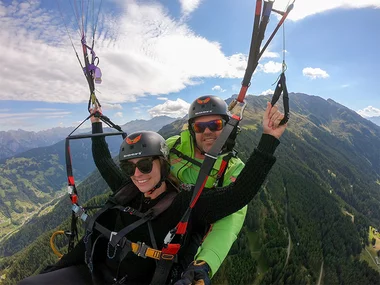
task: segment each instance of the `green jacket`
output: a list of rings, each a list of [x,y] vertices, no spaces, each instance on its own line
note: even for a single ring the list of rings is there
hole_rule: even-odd
[[[211,277],[215,274],[224,260],[237,237],[243,225],[247,210],[247,205],[244,208],[218,221],[212,225],[212,230],[210,231],[200,247],[195,258],[197,260],[203,260],[207,262],[211,269]],[[183,159],[170,152],[171,173],[179,179],[183,184],[195,184],[199,173],[199,167]],[[180,135],[174,136],[166,139],[170,150],[175,144],[175,148],[182,153],[202,163],[202,160],[194,158],[194,144],[188,130],[183,130]],[[244,167],[244,163],[239,158],[233,157],[229,161],[228,166],[224,174],[223,187],[234,181]],[[205,187],[212,188],[215,184],[218,171],[223,159],[227,154],[219,156],[215,163],[213,168],[207,181]],[[180,143],[176,143],[180,137]]]

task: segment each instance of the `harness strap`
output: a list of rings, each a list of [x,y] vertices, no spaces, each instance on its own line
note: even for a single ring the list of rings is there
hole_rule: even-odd
[[[202,163],[198,161],[183,153],[176,149],[176,146],[180,143],[181,139],[182,138],[178,138],[174,145],[173,146],[170,150],[170,152],[175,154],[176,155],[180,158],[182,158],[199,167],[200,169],[202,165]]]
[[[117,209],[123,212],[126,212],[132,215],[142,218],[145,216],[144,214],[133,208],[128,206],[127,207],[119,206],[121,205],[117,205],[115,206],[114,206],[110,209]]]
[[[280,78],[277,84],[274,94],[272,98],[271,105],[274,106],[279,99],[282,92],[283,96],[284,116],[284,117],[279,124],[282,125],[288,122],[289,118],[289,97],[287,88],[286,83],[286,79],[284,71],[282,74],[281,72]]]
[[[149,222],[147,223],[150,236],[151,241],[154,249],[158,249],[158,248],[154,234],[154,231],[153,230],[151,221],[147,221]]]
[[[227,155],[223,157],[222,163],[218,172],[216,182],[218,184],[214,186],[222,187],[223,185],[224,176],[227,169],[228,164],[230,159],[234,156],[234,152],[233,154],[232,152]]]
[[[130,207],[124,207],[116,205],[109,201],[105,206],[90,218],[86,219],[86,233],[84,240],[86,250],[85,255],[85,260],[92,274],[93,262],[92,264],[94,249],[91,236],[94,228],[109,239],[107,251],[108,258],[113,259],[116,255],[119,246],[122,249],[119,256],[119,261],[123,260],[128,252],[132,250],[136,254],[145,258],[146,256],[157,259],[161,256],[161,251],[146,246],[145,243],[136,243],[140,246],[135,245],[125,237],[127,234],[143,224],[155,218],[169,207],[177,194],[176,192],[172,191],[166,194],[157,204],[144,214]],[[118,232],[114,232],[109,230],[97,222],[96,221],[100,215],[110,209],[117,209],[140,217],[140,219],[129,225]],[[148,227],[150,232],[153,246],[155,243],[154,236],[151,228],[148,223]],[[113,247],[112,254],[110,247]]]
[[[160,260],[162,253],[162,251],[150,247],[143,242],[132,242],[128,239],[124,239],[123,241],[122,248],[120,255],[120,261],[123,260],[127,253],[131,251],[136,254],[136,255],[141,257],[144,258],[148,257],[153,259]],[[111,241],[116,234],[116,232],[113,232],[108,229],[97,223],[96,222],[95,227],[103,236],[104,236]]]
[[[110,246],[115,247],[120,246],[120,241],[124,242],[125,237],[123,237],[133,230],[138,227],[145,223],[149,220],[153,218],[152,212],[148,210],[147,215],[131,224],[124,228],[120,231],[116,233],[110,238],[109,245],[112,245]],[[95,229],[97,229],[97,225],[99,225],[97,222],[95,225]]]
[[[156,217],[166,210],[171,204],[177,194],[176,192],[168,192],[165,197],[157,203],[157,204],[144,214],[144,217],[132,224],[126,227],[117,233],[115,237],[113,237],[110,241],[110,245],[114,247],[123,239],[125,235],[135,228]],[[136,224],[137,226],[134,225]]]

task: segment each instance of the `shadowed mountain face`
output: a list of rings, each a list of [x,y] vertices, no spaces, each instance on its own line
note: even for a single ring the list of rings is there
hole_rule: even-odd
[[[355,112],[331,100],[325,100],[319,97],[291,93],[290,98],[291,114],[287,129],[276,152],[277,162],[269,174],[267,181],[257,196],[249,205],[245,225],[224,264],[213,279],[214,284],[299,284],[316,284],[320,275],[324,284],[378,284],[379,274],[363,261],[367,253],[363,248],[368,242],[368,229],[370,225],[380,228],[380,127],[361,117]],[[23,226],[19,232],[0,243],[0,251],[3,256],[9,256],[4,262],[2,273],[7,273],[9,283],[36,272],[54,260],[48,244],[49,231],[68,218],[68,213],[62,210],[65,202],[59,202],[56,208]],[[236,145],[240,158],[246,160],[260,139],[261,131],[261,121],[265,106],[270,97],[266,96],[246,96],[248,105],[241,123],[241,130]],[[90,181],[98,181],[99,175],[95,171],[90,179],[81,184],[82,202],[92,197],[106,192],[107,186],[103,183]],[[186,119],[182,119],[164,127],[160,131],[165,137],[178,133]],[[24,261],[33,258],[41,262],[27,264],[26,270]],[[67,223],[57,228],[67,229]],[[40,236],[36,233],[45,232]],[[79,150],[77,155],[83,155]]]

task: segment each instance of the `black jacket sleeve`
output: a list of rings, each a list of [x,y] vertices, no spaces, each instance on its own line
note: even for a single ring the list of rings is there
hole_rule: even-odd
[[[194,207],[192,216],[195,221],[202,221],[202,223],[211,224],[222,218],[235,212],[250,202],[255,196],[261,187],[276,159],[273,154],[279,143],[277,139],[270,135],[263,134],[258,146],[253,152],[235,182],[225,187],[209,189],[205,188]],[[181,207],[188,207],[193,192],[183,191],[178,194],[178,199],[182,205]]]
[[[106,142],[105,137],[92,137],[92,151],[93,157],[95,164],[101,175],[113,192],[115,192],[121,188],[124,185],[130,181],[129,177],[124,174],[121,170],[116,164],[112,158],[110,153]],[[92,123],[92,133],[102,133],[103,131],[101,122],[97,123]]]

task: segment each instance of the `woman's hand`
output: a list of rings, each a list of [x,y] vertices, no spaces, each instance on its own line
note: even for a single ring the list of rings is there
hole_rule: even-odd
[[[96,107],[94,108],[90,108],[89,110],[91,114],[95,114],[90,117],[91,123],[101,122],[100,118],[97,116],[96,115],[96,114],[100,114],[101,116],[102,112],[101,107]]]

